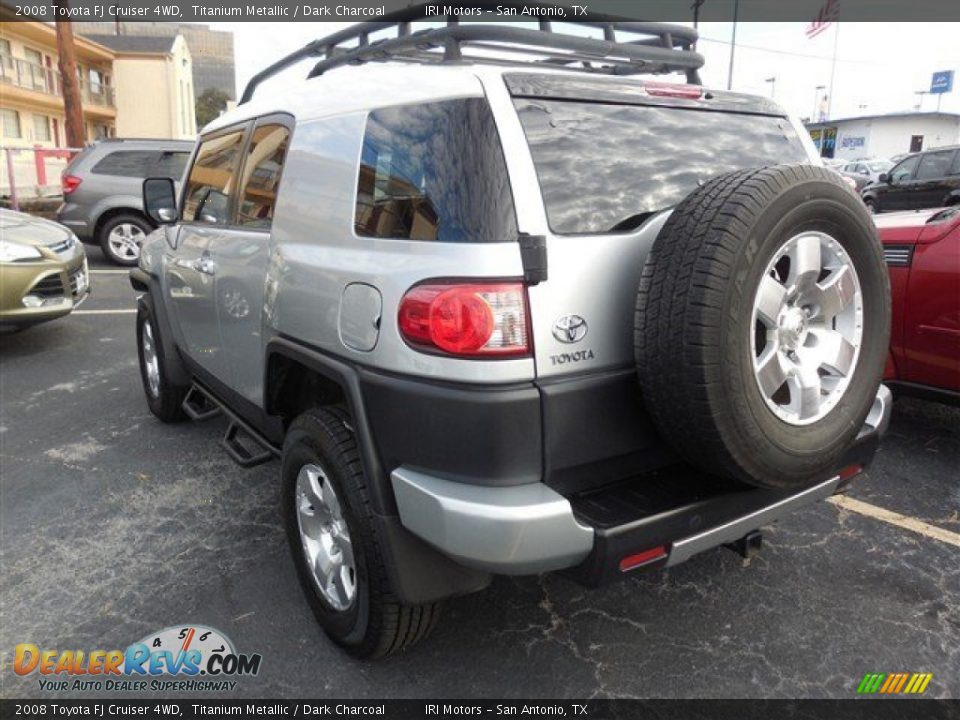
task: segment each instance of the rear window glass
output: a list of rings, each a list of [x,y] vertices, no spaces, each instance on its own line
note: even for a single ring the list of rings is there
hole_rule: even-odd
[[[649,214],[674,206],[699,185],[717,174],[748,167],[809,162],[803,145],[789,121],[779,117],[664,107],[518,98],[514,100],[531,150],[552,231],[561,234],[592,234],[630,230]]]
[[[157,151],[117,151],[107,155],[96,163],[90,171],[94,174],[111,175],[125,177],[139,177],[144,178],[149,175],[154,162],[158,156]]]
[[[917,174],[917,179],[922,180],[937,179],[946,176],[954,155],[953,151],[945,151],[943,152],[936,152],[927,154],[922,157]]]
[[[157,176],[168,177],[175,180],[180,180],[184,174],[189,157],[189,153],[185,152],[161,152],[152,169],[152,176]]]
[[[487,242],[516,241],[517,223],[504,159],[493,117],[486,100],[478,98],[375,110],[368,117],[358,178],[354,229],[359,236],[446,242]]]

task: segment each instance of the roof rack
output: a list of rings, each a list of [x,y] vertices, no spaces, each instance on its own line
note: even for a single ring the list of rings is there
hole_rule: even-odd
[[[698,69],[704,65],[704,57],[693,50],[699,33],[694,28],[663,23],[634,22],[613,16],[591,13],[593,20],[575,23],[602,29],[604,40],[554,31],[550,20],[539,20],[539,30],[506,26],[496,23],[461,23],[458,14],[426,16],[425,2],[386,15],[378,21],[360,23],[310,43],[273,64],[250,79],[238,104],[248,102],[263,81],[305,59],[320,58],[307,77],[311,78],[338,67],[373,61],[409,62],[423,64],[477,63],[503,65],[523,64],[524,60],[487,54],[492,51],[531,57],[526,63],[555,65],[590,73],[621,75],[684,72],[688,83],[700,84]],[[481,0],[470,7],[493,11],[499,6],[520,6],[518,2]],[[413,31],[412,22],[425,19],[446,21],[446,26]],[[393,29],[397,35],[370,42],[372,33]],[[641,36],[627,41],[617,41],[617,31]],[[481,54],[465,52],[471,49],[482,50]],[[572,10],[566,7],[566,16],[573,16]],[[537,4],[542,8],[559,6]]]

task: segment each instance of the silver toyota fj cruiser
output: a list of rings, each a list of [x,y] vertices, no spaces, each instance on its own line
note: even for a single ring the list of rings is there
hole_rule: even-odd
[[[237,108],[203,129],[178,198],[168,177],[144,181],[144,208],[160,227],[146,243],[131,282],[140,293],[137,329],[142,379],[150,408],[163,422],[227,415],[225,449],[242,466],[281,458],[282,509],[297,571],[314,612],[329,636],[355,656],[376,657],[407,647],[430,632],[443,598],[484,589],[493,575],[561,571],[588,586],[671,565],[720,544],[755,551],[762,525],[840,490],[870,463],[890,415],[890,393],[880,384],[891,320],[887,271],[869,213],[837,174],[823,168],[804,130],[769,99],[702,88],[692,28],[608,20],[584,25],[590,37],[494,24],[457,23],[415,31],[413,9],[320,39],[254,77]],[[261,80],[310,57],[317,63],[296,92],[252,97]],[[653,82],[641,76],[675,71],[686,76],[678,83]]]

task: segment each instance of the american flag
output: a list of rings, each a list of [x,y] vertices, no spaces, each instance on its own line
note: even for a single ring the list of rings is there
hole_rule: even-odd
[[[827,0],[817,14],[816,18],[812,21],[805,31],[808,38],[815,37],[825,30],[832,22],[837,20],[839,16],[839,0]]]

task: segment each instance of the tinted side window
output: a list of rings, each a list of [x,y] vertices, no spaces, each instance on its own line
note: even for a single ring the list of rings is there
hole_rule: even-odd
[[[901,184],[912,180],[916,171],[920,158],[919,154],[906,159],[892,169],[890,173],[890,177],[894,183]]]
[[[212,224],[226,224],[228,220],[229,197],[234,190],[233,184],[244,135],[244,130],[238,130],[202,142],[190,174],[186,190],[183,214],[183,220]]]
[[[492,114],[485,99],[471,98],[429,104],[385,109],[372,112],[368,118],[359,171],[354,229],[359,236],[449,242],[491,242],[516,241],[517,223],[504,157]]]
[[[245,227],[266,229],[271,226],[281,173],[289,141],[290,131],[283,125],[263,125],[256,128],[251,139],[249,152],[244,165],[237,219],[237,224]]]
[[[155,151],[144,151],[118,150],[107,155],[97,162],[91,169],[91,173],[95,174],[145,178],[149,176],[154,163],[160,154]]]
[[[151,172],[152,176],[157,176],[168,177],[175,180],[180,180],[183,176],[189,157],[189,153],[185,152],[162,152],[157,159]]]
[[[926,154],[922,157],[917,174],[917,180],[927,180],[943,178],[947,175],[954,153],[953,151],[945,151],[943,152],[934,152]]]

